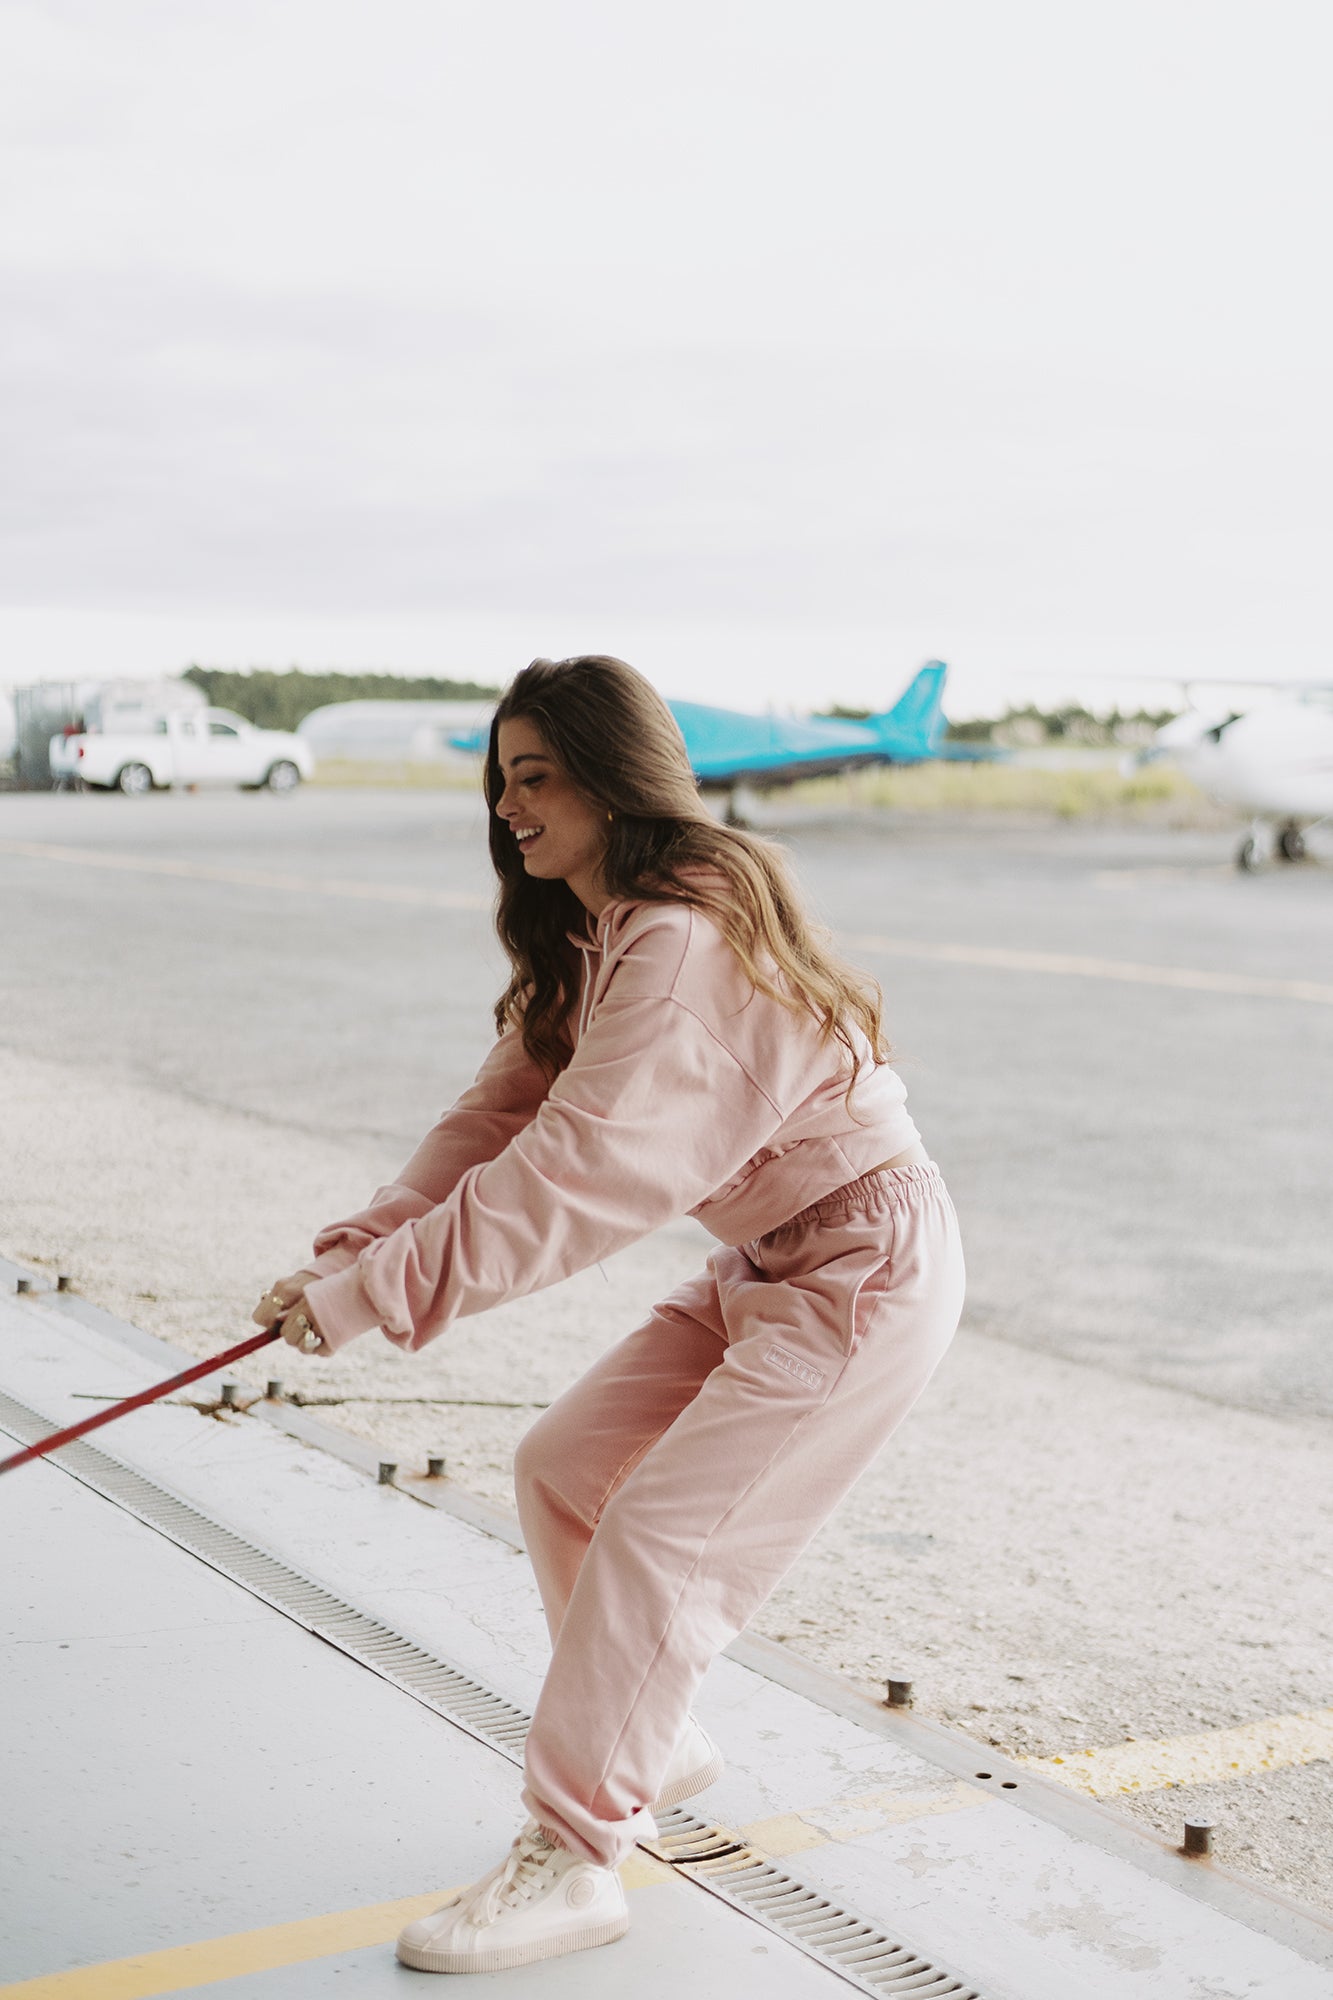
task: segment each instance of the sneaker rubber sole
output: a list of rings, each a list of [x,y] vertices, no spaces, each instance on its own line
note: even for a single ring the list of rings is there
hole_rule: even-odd
[[[409,1967],[427,1972],[448,1973],[489,1972],[509,1969],[545,1959],[611,1943],[623,1936],[629,1928],[629,1915],[624,1915],[579,1929],[563,1931],[547,1939],[532,1939],[522,1944],[470,1953],[410,1946],[399,1942],[397,1949],[398,1960]]]

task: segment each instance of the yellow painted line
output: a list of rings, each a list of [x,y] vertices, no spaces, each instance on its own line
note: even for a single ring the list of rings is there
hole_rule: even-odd
[[[847,1797],[746,1824],[737,1829],[710,1822],[705,1833],[677,1844],[669,1834],[652,1845],[652,1851],[668,1859],[683,1872],[708,1876],[717,1867],[725,1869],[735,1865],[734,1851],[722,1863],[692,1862],[683,1857],[695,1845],[750,1850],[763,1860],[788,1856],[878,1832],[885,1827],[907,1823],[926,1817],[993,1805],[995,1799],[963,1781],[948,1780],[927,1790],[909,1794],[890,1788]]]
[[[1088,956],[923,941],[853,933],[844,938],[845,945],[863,951],[943,963],[971,965],[990,969],[1092,979],[1253,997],[1285,999],[1333,1006],[1333,985],[1298,979],[1281,979],[1179,967],[1153,965]]]
[[[906,1794],[889,1789],[875,1791],[747,1824],[739,1830],[745,1842],[772,1856],[785,1856],[874,1833],[886,1827],[926,1817],[991,1805],[995,1800],[965,1781],[953,1781],[928,1791]]]
[[[45,1975],[0,1987],[0,2000],[149,2000],[149,1996],[194,1989],[230,1979],[365,1948],[390,1945],[404,1925],[440,1906],[454,1891],[446,1889],[431,1894],[342,1911]],[[846,1840],[920,1818],[991,1805],[995,1801],[960,1780],[907,1795],[890,1789],[865,1793],[749,1824],[736,1833],[718,1828],[730,1842],[755,1846],[775,1858]],[[640,1848],[621,1867],[622,1882],[630,1892],[674,1879],[676,1869]]]
[[[405,1924],[436,1909],[453,1892],[448,1891],[334,1913],[51,1974],[0,1987],[3,2000],[135,2000],[303,1962],[329,1955],[392,1942]]]
[[[201,1987],[224,1980],[379,1945],[391,1945],[404,1925],[439,1908],[455,1891],[448,1890],[311,1918],[41,1976],[0,1987],[0,2000],[146,2000],[149,1996]],[[629,1891],[671,1879],[672,1870],[650,1856],[637,1852],[620,1868],[622,1880]]]
[[[461,892],[421,889],[405,885],[373,883],[342,878],[317,878],[266,871],[215,866],[162,857],[149,857],[31,842],[0,841],[0,852],[27,858],[56,861],[85,866],[294,892],[448,909],[490,909],[491,903],[487,897]]]
[[[1128,1742],[1047,1758],[1022,1757],[1015,1760],[1063,1784],[1097,1797],[1222,1781],[1333,1758],[1333,1707],[1321,1710],[1263,1719],[1233,1727],[1173,1738]]]

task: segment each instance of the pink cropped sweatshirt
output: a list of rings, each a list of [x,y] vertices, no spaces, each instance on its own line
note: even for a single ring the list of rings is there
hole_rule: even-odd
[[[733,949],[708,917],[680,902],[612,901],[589,936],[574,938],[584,956],[571,1059],[552,1083],[526,1054],[518,1028],[502,1034],[475,1081],[426,1137],[395,1184],[378,1190],[366,1210],[324,1228],[316,1239],[307,1304],[330,1352],[377,1325],[400,1347],[419,1349],[456,1319],[551,1285],[687,1211],[729,1246],[762,1236],[832,1191],[910,1146],[917,1139],[900,1078],[857,1033],[859,1074],[848,1102],[849,1057],[809,1013],[798,1013],[754,989]]]

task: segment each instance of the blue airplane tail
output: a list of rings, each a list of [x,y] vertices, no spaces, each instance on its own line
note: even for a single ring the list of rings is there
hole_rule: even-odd
[[[867,718],[867,724],[895,756],[905,759],[930,757],[937,751],[945,726],[942,704],[948,669],[944,662],[932,659],[921,669],[891,709]]]

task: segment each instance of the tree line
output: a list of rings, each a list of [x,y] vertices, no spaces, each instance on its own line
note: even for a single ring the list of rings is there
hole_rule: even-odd
[[[412,678],[387,673],[309,672],[294,668],[282,671],[260,669],[244,672],[191,665],[182,676],[201,688],[209,705],[228,709],[260,727],[293,731],[305,716],[321,706],[352,700],[498,700],[499,688],[470,681],[439,677]]]
[[[1079,704],[1067,704],[1046,711],[1030,703],[1021,707],[1008,706],[1002,715],[946,723],[945,740],[986,743],[1019,747],[1061,742],[1106,747],[1147,742],[1154,732],[1173,719],[1178,711],[1172,709],[1121,711],[1116,706],[1101,716]],[[873,712],[867,708],[833,705],[820,713],[830,717],[865,719]]]
[[[1016,746],[1061,743],[1108,747],[1144,743],[1178,713],[1174,709],[1121,711],[1117,706],[1100,715],[1075,702],[1044,710],[1033,704],[1007,708],[1002,716],[950,723],[947,733],[952,740],[989,742]]]
[[[291,730],[311,711],[329,704],[360,699],[481,701],[498,699],[500,690],[495,686],[443,677],[408,677],[390,673],[308,672],[302,669],[237,671],[191,665],[183,676],[199,686],[210,705],[232,710],[261,727]],[[1020,708],[1011,706],[1000,716],[948,723],[945,736],[951,740],[1017,745],[1057,742],[1105,746],[1143,741],[1174,716],[1174,710],[1095,713],[1076,703],[1045,710],[1030,704]],[[864,719],[871,710],[834,704],[821,712],[827,716]]]

